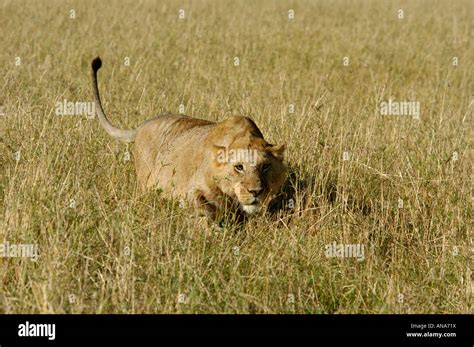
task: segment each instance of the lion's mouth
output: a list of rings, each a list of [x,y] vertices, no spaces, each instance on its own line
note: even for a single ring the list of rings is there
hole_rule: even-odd
[[[248,214],[253,214],[259,211],[260,209],[260,208],[259,204],[242,204],[242,210]]]
[[[242,210],[248,214],[253,214],[259,211],[260,209],[260,203],[259,199],[255,198],[251,201],[247,201],[246,203],[241,202],[241,204]]]

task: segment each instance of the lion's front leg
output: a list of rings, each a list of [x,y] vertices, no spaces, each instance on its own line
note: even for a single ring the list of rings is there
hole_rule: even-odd
[[[188,195],[188,199],[190,202],[195,213],[200,217],[204,216],[211,222],[215,222],[218,216],[218,209],[216,205],[211,202],[207,200],[202,192],[198,190],[194,190]]]

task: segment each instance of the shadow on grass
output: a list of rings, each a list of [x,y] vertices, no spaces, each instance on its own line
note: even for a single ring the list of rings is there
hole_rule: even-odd
[[[364,201],[351,194],[344,200],[338,192],[338,179],[337,175],[330,176],[320,183],[314,175],[307,173],[302,173],[297,167],[290,167],[288,176],[282,187],[280,192],[276,198],[271,202],[268,208],[268,213],[272,218],[276,218],[291,215],[293,217],[300,216],[307,211],[317,211],[320,207],[321,202],[335,206],[340,205],[342,209],[348,210],[365,215],[369,215],[371,211],[370,206]]]

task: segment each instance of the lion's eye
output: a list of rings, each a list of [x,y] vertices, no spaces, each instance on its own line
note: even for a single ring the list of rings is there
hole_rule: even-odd
[[[237,172],[243,172],[244,170],[244,166],[241,164],[237,164],[239,165],[235,165],[234,168]]]
[[[271,164],[264,164],[262,167],[262,172],[268,172],[271,168]]]

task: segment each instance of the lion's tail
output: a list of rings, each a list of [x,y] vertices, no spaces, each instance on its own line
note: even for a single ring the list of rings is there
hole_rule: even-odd
[[[101,68],[102,64],[100,57],[96,57],[92,62],[92,77],[93,89],[95,100],[97,113],[100,123],[107,133],[116,139],[127,142],[133,142],[136,136],[137,129],[128,130],[124,130],[114,127],[110,122],[105,114],[101,103],[98,86],[97,77],[97,71]]]

